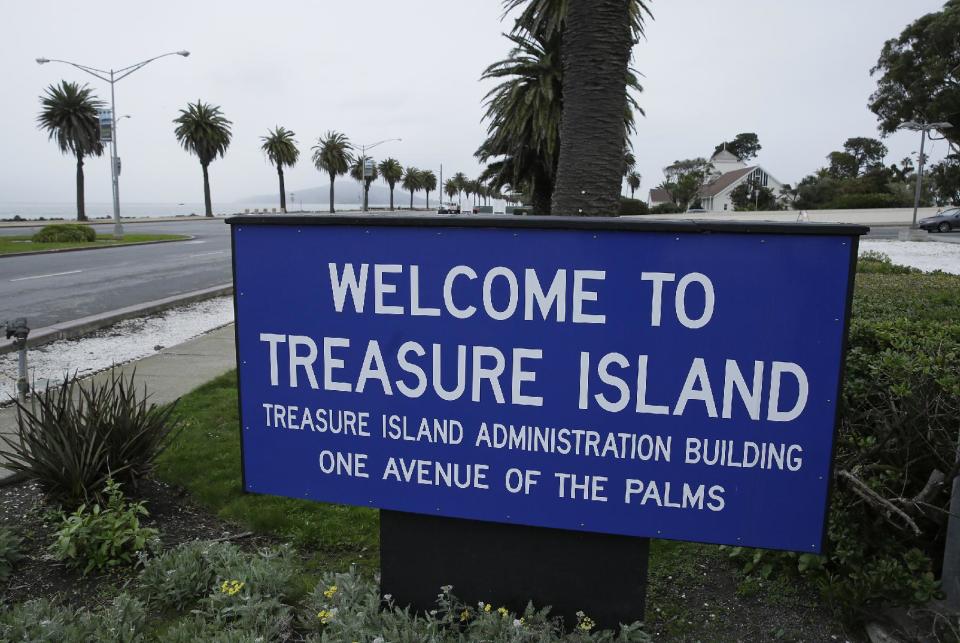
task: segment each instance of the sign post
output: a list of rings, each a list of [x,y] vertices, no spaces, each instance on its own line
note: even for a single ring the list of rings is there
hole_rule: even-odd
[[[580,609],[604,627],[642,618],[649,537],[819,553],[822,547],[858,237],[866,228],[855,226],[647,221],[566,217],[396,217],[380,216],[233,217],[232,228],[244,489],[250,492],[380,508],[382,588],[400,603],[429,610],[440,586],[451,583],[460,597],[522,610],[528,600],[552,605],[569,620]]]

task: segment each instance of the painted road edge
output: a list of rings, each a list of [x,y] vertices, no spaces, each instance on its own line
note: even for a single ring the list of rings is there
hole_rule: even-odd
[[[127,319],[143,316],[176,307],[208,299],[231,294],[234,286],[230,283],[206,288],[146,302],[37,329],[32,329],[27,341],[27,347],[34,347],[57,340],[75,338]],[[0,339],[0,355],[16,351],[12,340]]]
[[[41,250],[0,254],[0,259],[27,256],[83,251],[89,251],[139,246],[181,242],[193,240],[197,237],[193,235],[182,235],[184,238],[176,239],[171,239],[126,243],[110,246],[82,247]]]

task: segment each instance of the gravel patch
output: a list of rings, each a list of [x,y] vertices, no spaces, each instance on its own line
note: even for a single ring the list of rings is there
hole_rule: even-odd
[[[893,263],[917,268],[926,272],[940,270],[948,273],[960,275],[960,244],[939,242],[913,241],[894,241],[861,239],[859,249],[860,254],[869,251],[880,252],[889,256]]]

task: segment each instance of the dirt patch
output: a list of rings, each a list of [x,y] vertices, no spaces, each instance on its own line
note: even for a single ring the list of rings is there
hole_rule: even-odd
[[[24,482],[0,488],[0,524],[14,528],[24,540],[24,559],[18,564],[5,587],[0,586],[0,602],[10,604],[43,597],[60,599],[71,606],[91,608],[110,601],[118,588],[136,577],[137,571],[129,567],[104,574],[83,576],[51,558],[47,549],[52,541],[56,518],[52,509],[46,504],[38,485],[32,482]],[[136,493],[137,498],[145,500],[150,514],[142,524],[159,529],[163,551],[185,542],[226,538],[244,533],[241,527],[222,520],[195,504],[183,490],[157,481],[150,480],[142,483]],[[236,540],[237,544],[250,549],[277,544],[276,539],[260,536],[251,536]]]

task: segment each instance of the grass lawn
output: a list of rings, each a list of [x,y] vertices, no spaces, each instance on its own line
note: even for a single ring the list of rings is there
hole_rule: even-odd
[[[30,235],[0,236],[0,255],[7,255],[30,252],[84,248],[90,249],[156,241],[182,240],[190,238],[186,235],[166,234],[125,234],[122,240],[117,240],[111,235],[98,235],[96,241],[86,242],[32,243]]]
[[[313,551],[319,570],[346,571],[351,563],[356,563],[365,571],[374,571],[379,566],[378,539],[378,515],[376,510],[243,493],[241,486],[236,374],[229,373],[203,386],[181,400],[178,411],[186,420],[186,426],[159,459],[158,476],[166,482],[186,487],[196,501],[212,509],[219,517],[236,522],[258,533],[271,533],[289,540],[299,549]]]

